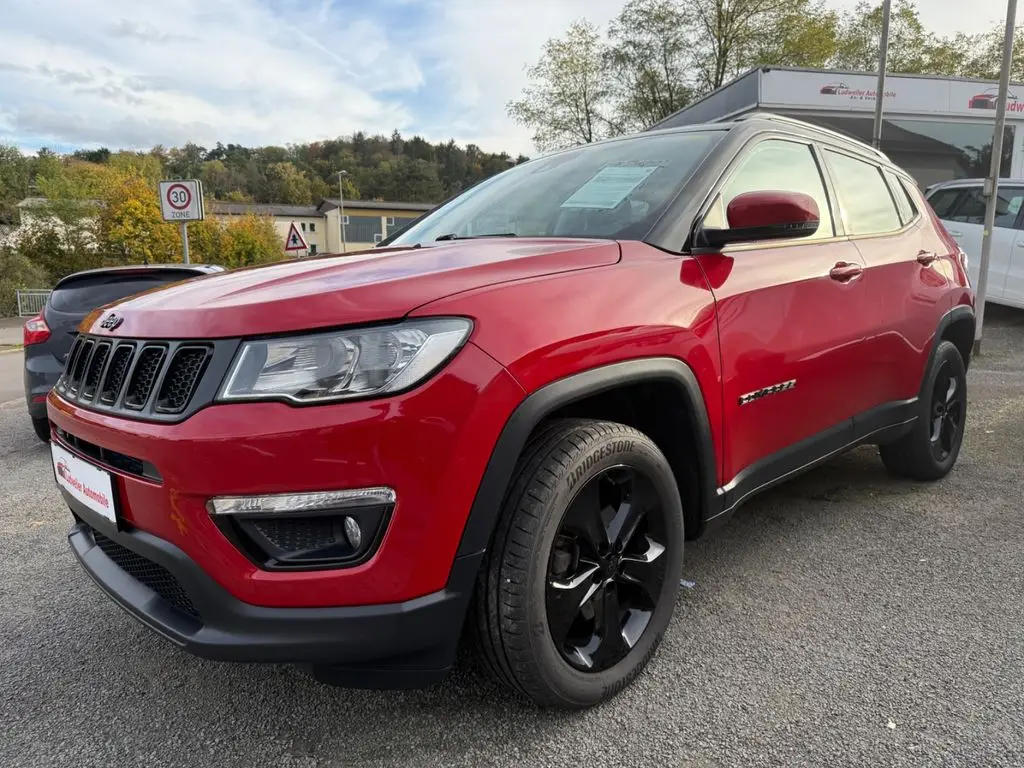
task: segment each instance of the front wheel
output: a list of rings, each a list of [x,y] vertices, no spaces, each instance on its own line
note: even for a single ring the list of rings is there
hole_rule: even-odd
[[[593,705],[616,694],[642,671],[658,646],[671,618],[679,585],[684,536],[681,500],[671,468],[658,447],[645,435],[625,425],[609,422],[575,420],[552,422],[532,439],[517,465],[488,560],[481,572],[475,600],[476,628],[487,664],[499,679],[542,705],[573,709]]]
[[[918,417],[909,433],[895,442],[880,447],[880,455],[887,469],[894,474],[912,479],[929,481],[942,478],[951,470],[957,459],[964,434],[967,406],[966,371],[963,359],[954,343],[943,340],[936,349],[918,405]]]

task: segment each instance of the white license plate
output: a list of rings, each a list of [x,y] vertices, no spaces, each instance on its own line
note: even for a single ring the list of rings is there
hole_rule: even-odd
[[[91,510],[116,525],[115,503],[111,474],[83,460],[51,441],[51,453],[56,482],[74,498]]]

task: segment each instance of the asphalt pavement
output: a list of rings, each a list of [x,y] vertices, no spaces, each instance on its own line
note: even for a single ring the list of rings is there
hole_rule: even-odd
[[[108,600],[78,567],[65,543],[70,518],[54,487],[46,449],[36,440],[20,401],[0,405],[0,754],[1,766],[486,766],[1021,766],[1024,762],[1024,557],[1020,507],[1024,491],[1024,312],[991,311],[984,356],[971,364],[968,432],[958,465],[946,480],[922,485],[888,477],[872,448],[861,448],[748,503],[717,535],[689,545],[683,574],[694,586],[681,590],[673,623],[647,672],[611,703],[578,715],[538,711],[486,680],[466,658],[448,682],[422,691],[378,692],[335,689],[315,683],[291,667],[226,665],[191,658],[132,620]],[[0,356],[0,369],[21,361],[18,355]]]

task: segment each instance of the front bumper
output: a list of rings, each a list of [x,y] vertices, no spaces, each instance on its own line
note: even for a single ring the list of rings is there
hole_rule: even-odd
[[[408,687],[428,684],[444,676],[452,663],[481,555],[458,558],[444,590],[396,604],[322,608],[268,608],[243,603],[223,589],[177,546],[142,531],[116,531],[102,526],[90,513],[72,502],[78,522],[69,534],[70,547],[88,574],[116,603],[141,622],[189,652],[205,658],[233,661],[310,664],[316,677],[349,686]]]
[[[48,400],[57,442],[111,473],[121,530],[148,534],[179,549],[220,588],[235,599],[252,606],[289,609],[402,604],[447,590],[467,517],[497,438],[523,393],[507,371],[476,347],[468,343],[440,374],[418,388],[391,398],[301,408],[272,402],[212,405],[175,424],[136,421],[75,406],[53,391]],[[325,570],[277,571],[263,569],[242,552],[212,520],[205,504],[213,497],[376,487],[393,487],[398,499],[375,554],[359,565]]]

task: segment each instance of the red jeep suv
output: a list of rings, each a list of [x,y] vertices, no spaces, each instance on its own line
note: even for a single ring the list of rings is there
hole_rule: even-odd
[[[450,668],[465,629],[498,679],[543,705],[581,708],[613,696],[651,660],[676,605],[684,546],[753,495],[856,444],[875,444],[890,471],[917,480],[941,479],[957,461],[966,417],[966,369],[976,321],[963,256],[906,174],[866,145],[794,120],[760,115],[728,123],[655,131],[567,150],[514,167],[450,200],[371,252],[274,264],[209,276],[145,293],[88,316],[48,404],[56,479],[75,519],[69,543],[86,571],[117,604],[170,641],[207,659],[299,663],[323,681],[355,686],[413,686],[437,680]]]

